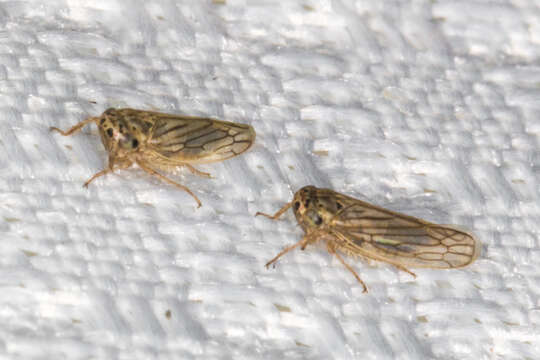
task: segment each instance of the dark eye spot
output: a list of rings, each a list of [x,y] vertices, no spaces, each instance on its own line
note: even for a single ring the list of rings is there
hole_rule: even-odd
[[[308,197],[305,201],[304,207],[305,206],[307,208],[309,206],[310,202],[311,199],[309,198]]]
[[[107,135],[110,137],[114,136],[113,135],[113,130],[114,129],[111,128],[107,129]]]
[[[132,146],[133,148],[137,148],[139,144],[139,141],[137,139],[133,139],[132,142]]]
[[[298,210],[300,206],[300,202],[296,201],[294,204],[294,210],[297,211],[298,211]]]
[[[336,206],[338,210],[340,210],[344,207],[343,206],[341,203],[337,202],[336,201]]]
[[[102,125],[104,124],[106,119],[104,118],[103,117],[100,121],[100,126],[104,126]]]

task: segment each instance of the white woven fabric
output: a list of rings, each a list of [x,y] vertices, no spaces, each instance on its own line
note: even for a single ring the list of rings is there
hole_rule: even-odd
[[[18,359],[540,359],[540,4],[536,0],[492,1],[420,0],[416,1],[278,0],[166,1],[0,1],[0,358]],[[258,211],[274,212],[292,198],[293,192],[307,184],[326,187],[435,222],[459,224],[473,231],[483,243],[482,256],[466,270],[416,270],[417,279],[386,264],[348,259],[370,289],[368,295],[345,268],[322,248],[313,247],[284,255],[273,269],[262,266],[284,247],[299,240],[303,234],[290,212],[278,222],[252,216]],[[199,210],[190,196],[134,168],[105,176],[84,189],[81,184],[106,165],[107,158],[94,124],[72,138],[49,132],[50,125],[66,129],[86,117],[98,115],[108,107],[128,107],[217,118],[251,124],[257,131],[256,145],[246,154],[228,161],[198,167],[215,178],[205,179],[181,170],[171,176],[193,190],[204,204]]]

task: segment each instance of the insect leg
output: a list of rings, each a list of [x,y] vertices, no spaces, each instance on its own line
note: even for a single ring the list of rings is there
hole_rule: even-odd
[[[90,183],[97,178],[106,174],[113,171],[109,168],[106,169],[104,169],[95,174],[88,180],[83,184],[83,187],[87,188]]]
[[[102,170],[95,174],[88,180],[83,184],[83,187],[87,188],[90,183],[97,178],[115,170],[115,164],[117,169],[123,169],[127,168],[132,165],[132,161],[124,161],[117,164],[114,163],[114,158],[113,156],[109,156],[109,161],[108,168]]]
[[[328,242],[327,245],[328,252],[333,255],[351,272],[360,283],[363,287],[363,292],[367,292],[367,288],[365,284],[351,266],[346,263],[339,253],[335,250],[334,246],[331,245],[331,242]]]
[[[276,220],[292,206],[292,202],[285,204],[284,206],[273,215],[265,214],[267,213],[258,212],[254,215],[256,216],[261,215],[273,220]]]
[[[68,136],[81,130],[83,127],[92,122],[96,122],[99,118],[95,117],[90,117],[86,119],[73,126],[73,127],[66,131],[64,131],[56,127],[49,127],[50,131],[56,131],[63,135],[64,136]]]
[[[414,277],[415,278],[416,278],[416,274],[413,272],[404,267],[404,266],[396,264],[392,262],[390,264],[397,268],[397,269],[408,273]]]
[[[306,236],[298,242],[285,248],[277,255],[271,260],[265,264],[265,267],[268,268],[268,266],[274,263],[283,255],[290,251],[299,246],[305,246],[305,245],[309,240],[307,236]]]
[[[146,172],[161,179],[162,180],[179,188],[183,190],[189,194],[194,198],[198,205],[198,207],[202,207],[202,204],[198,198],[194,193],[192,193],[190,189],[185,186],[184,186],[173,181],[144,164],[143,162],[136,160],[135,162]]]
[[[192,166],[192,165],[186,163],[182,164],[187,167],[190,171],[193,174],[198,175],[204,177],[211,178],[211,175],[208,173],[200,171]]]

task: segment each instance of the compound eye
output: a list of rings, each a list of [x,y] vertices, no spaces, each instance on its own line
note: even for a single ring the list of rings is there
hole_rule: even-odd
[[[136,149],[138,147],[139,143],[139,141],[138,140],[134,138],[131,142],[131,145],[133,149]]]
[[[294,206],[294,211],[298,211],[298,210],[300,206],[300,202],[298,201],[296,201],[293,206]]]

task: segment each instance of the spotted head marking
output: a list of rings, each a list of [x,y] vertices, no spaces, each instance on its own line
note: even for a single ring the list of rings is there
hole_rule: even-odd
[[[329,226],[335,216],[344,206],[333,196],[329,196],[316,187],[310,186],[306,186],[297,191],[294,197],[292,206],[296,218],[303,229],[307,232]]]
[[[148,133],[148,129],[152,124],[141,119],[140,112],[130,109],[119,109],[109,108],[98,118],[97,122],[102,142],[109,153],[113,154],[118,158],[123,158],[127,157],[132,153],[140,150],[146,139],[146,134]]]

